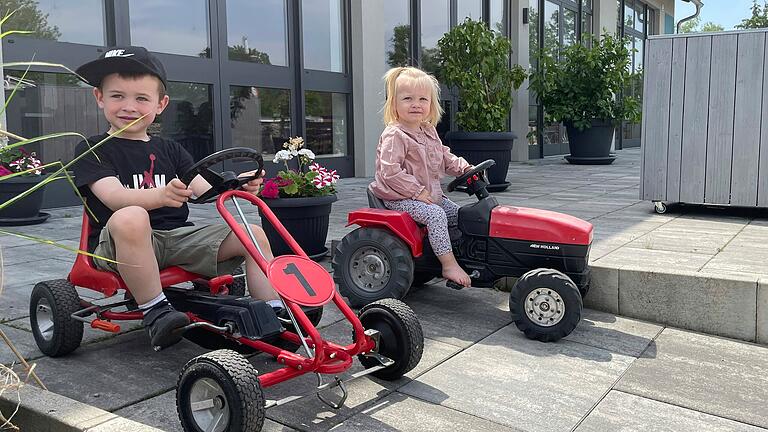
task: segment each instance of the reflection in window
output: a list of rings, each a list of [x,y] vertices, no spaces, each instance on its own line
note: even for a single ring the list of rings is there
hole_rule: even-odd
[[[287,66],[287,25],[286,0],[261,0],[257,2],[246,0],[229,0],[226,5],[227,11],[227,35],[229,55],[230,60],[245,61],[282,66]]]
[[[563,46],[568,46],[574,44],[576,41],[576,12],[570,9],[564,8],[563,13]]]
[[[586,33],[592,34],[592,15],[590,14],[584,13],[582,17],[582,34],[588,34]]]
[[[476,21],[482,21],[482,4],[480,0],[457,0],[457,22],[462,23],[466,18],[470,18]]]
[[[492,0],[490,4],[490,28],[498,33],[506,36],[507,32],[506,19],[507,19],[509,3],[504,0]],[[529,10],[535,9],[535,5],[532,4]],[[531,23],[530,18],[528,23]],[[530,17],[530,11],[529,13],[529,19]]]
[[[386,5],[384,15],[386,64],[391,67],[407,66],[410,62],[410,33],[409,0],[391,0]]]
[[[110,128],[94,99],[91,87],[77,80],[73,75],[67,74],[31,72],[21,81],[22,71],[5,69],[5,97],[9,98],[14,87],[19,82],[17,90],[8,104],[6,114],[9,131],[21,136],[28,137],[39,136],[56,132],[77,132],[85,136],[94,136],[105,132]],[[63,137],[43,141],[26,146],[27,150],[36,152],[43,162],[61,161],[66,162],[74,158],[74,149],[81,139],[77,137]]]
[[[232,147],[249,147],[266,154],[273,154],[277,151],[282,149],[282,145],[291,134],[290,103],[290,90],[250,87],[230,86],[230,116],[232,131]]]
[[[28,30],[34,33],[20,36],[92,45],[105,45],[103,22],[103,0],[89,0],[65,1],[48,0],[24,1],[0,0],[0,13],[4,14],[16,10],[13,16],[3,24],[3,30]],[[84,26],[83,23],[91,23]]]
[[[151,51],[202,57],[210,57],[208,1],[204,0],[170,0],[161,2],[141,0],[129,0],[131,44],[147,47]]]
[[[634,12],[632,4],[632,0],[626,0],[625,2],[624,15],[623,13],[624,19],[624,23],[625,27],[632,28],[634,25]]]
[[[347,143],[347,98],[346,94],[308,91],[305,94],[306,101],[305,112],[306,116],[305,120],[306,132],[305,141],[310,149],[317,155],[324,155],[341,156],[346,155]]]
[[[549,1],[545,1],[544,18],[544,25],[543,29],[544,33],[544,48],[554,48],[559,44],[559,6]]]
[[[450,25],[449,13],[450,7],[450,0],[421,0],[421,68],[429,72],[434,73],[440,78],[438,73],[439,65],[436,57],[438,49],[437,42],[449,29]]]
[[[180,143],[192,156],[197,161],[214,152],[212,90],[210,85],[204,84],[181,82],[169,82],[167,93],[170,99],[169,104],[162,114],[156,118],[155,123],[151,125],[148,131],[153,134],[169,137]]]
[[[341,0],[304,0],[302,4],[304,67],[310,69],[337,72],[344,72],[344,55],[343,44],[344,38]]]

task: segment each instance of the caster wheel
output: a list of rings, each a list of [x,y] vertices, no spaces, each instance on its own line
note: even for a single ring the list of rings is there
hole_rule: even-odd
[[[65,279],[39,282],[33,288],[30,299],[30,322],[33,335],[36,342],[41,351],[48,356],[55,357],[66,355],[79,347],[81,343],[83,334],[83,322],[73,319],[70,315],[80,309],[80,299],[73,284]]]
[[[663,214],[666,213],[667,209],[667,205],[663,202],[659,201],[655,201],[654,204],[654,208],[655,212],[659,214]]]
[[[238,353],[228,350],[218,350],[193,358],[183,368],[177,384],[176,398],[177,410],[184,431],[211,431],[215,432],[234,431],[257,431],[262,429],[266,411],[264,396],[258,377],[258,373],[248,361]]]
[[[404,242],[386,230],[370,228],[358,228],[345,236],[337,246],[332,263],[334,280],[338,284],[340,294],[348,300],[351,306],[357,308],[377,300],[385,298],[401,299],[406,295],[412,283],[414,264],[410,250]]]
[[[363,328],[378,330],[380,339],[377,348],[377,353],[394,360],[394,364],[386,368],[373,373],[375,377],[386,380],[394,380],[401,377],[416,366],[421,359],[424,345],[422,328],[414,312],[403,302],[393,299],[382,299],[366,306],[361,309],[359,315]],[[358,355],[360,362],[367,368],[379,365],[378,360],[362,355]]]
[[[578,289],[571,279],[559,271],[551,269],[536,269],[528,272],[519,278],[511,290],[509,302],[511,316],[517,327],[524,333],[527,338],[547,342],[554,342],[570,334],[579,323],[583,307],[582,298]]]

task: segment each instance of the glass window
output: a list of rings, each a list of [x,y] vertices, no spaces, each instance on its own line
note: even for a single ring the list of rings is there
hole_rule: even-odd
[[[576,11],[564,8],[563,13],[563,45],[566,46],[574,44],[576,41],[576,18],[577,14]]]
[[[278,150],[282,149],[282,145],[291,134],[290,103],[290,90],[237,86],[230,86],[230,116],[232,131],[232,147],[242,146],[252,148],[265,154],[273,154]]]
[[[169,82],[167,93],[170,99],[169,105],[148,129],[150,133],[172,138],[181,144],[193,157],[197,161],[214,152],[212,91],[211,86],[206,84],[182,82]]]
[[[226,2],[227,14],[227,40],[230,60],[245,61],[282,66],[288,65],[286,0],[262,0],[257,3],[252,1],[244,0],[230,0]]]
[[[624,26],[630,28],[634,27],[634,13],[633,4],[632,0],[625,0],[625,4],[623,16],[624,16]]]
[[[584,13],[582,16],[582,34],[592,34],[592,16],[593,15]]]
[[[457,23],[462,23],[466,18],[470,18],[476,21],[482,21],[482,4],[480,0],[457,0]]]
[[[644,11],[645,7],[641,2],[636,2],[634,6],[635,19],[634,22],[634,28],[643,34],[645,30],[645,15]]]
[[[304,0],[302,4],[302,10],[304,65],[305,69],[310,69],[337,72],[344,72],[344,60],[343,40],[344,40],[341,0]]]
[[[209,19],[208,2],[204,0],[170,0],[161,2],[144,0],[129,0],[131,44],[147,47],[151,51],[202,57],[210,57]]]
[[[385,8],[384,18],[385,24],[385,41],[386,63],[389,67],[393,67],[406,66],[410,64],[410,36],[411,30],[410,23],[409,4],[409,0],[390,0]]]
[[[437,73],[439,67],[436,60],[437,48],[437,41],[449,30],[450,26],[449,12],[450,0],[421,0],[421,67],[428,72]]]
[[[539,24],[539,19],[538,2],[531,2],[529,12],[529,66],[532,71],[536,63],[536,58],[535,56],[539,48],[538,44]]]
[[[36,38],[93,45],[105,45],[103,19],[103,0],[84,0],[70,1],[42,0],[21,2],[17,1],[0,0],[0,13],[4,14],[16,10],[13,16],[3,24],[3,31],[14,30],[23,30],[32,31],[32,34],[18,35]],[[91,23],[84,26],[83,23]]]
[[[6,114],[9,131],[23,137],[34,137],[59,132],[77,132],[85,136],[92,136],[107,132],[109,126],[94,99],[91,87],[81,82],[70,74],[29,72],[22,82],[20,79],[24,72],[6,69],[5,90],[7,100],[17,83],[20,83],[16,92],[8,103]],[[75,146],[82,140],[77,137],[63,137],[44,141],[25,146],[27,150],[36,152],[43,162],[61,161],[66,162],[73,158]]]
[[[498,33],[507,36],[507,27],[506,23],[508,12],[508,2],[503,0],[492,0],[490,6],[490,28]],[[530,11],[529,13],[529,24],[530,22]]]
[[[306,132],[305,141],[310,149],[317,155],[346,156],[347,140],[347,94],[312,91],[308,91],[304,94],[306,99],[305,120]]]
[[[557,46],[559,42],[559,5],[553,3],[549,1],[545,1],[544,20],[544,48],[553,48]]]

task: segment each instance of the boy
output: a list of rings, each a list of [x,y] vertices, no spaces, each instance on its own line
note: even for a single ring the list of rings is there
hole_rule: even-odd
[[[283,305],[263,273],[227,225],[194,226],[187,220],[189,212],[186,202],[192,195],[199,196],[211,187],[199,174],[188,186],[178,180],[193,164],[193,159],[183,147],[171,140],[147,134],[147,128],[169,103],[165,70],[160,61],[143,47],[118,47],[109,49],[96,60],[80,66],[77,71],[93,88],[96,102],[110,125],[109,134],[113,134],[136,119],[140,120],[96,149],[98,159],[91,153],[74,165],[75,182],[97,219],[88,218],[92,229],[88,249],[97,255],[116,260],[120,265],[94,258],[95,265],[98,269],[120,273],[144,316],[143,321],[156,350],[175,344],[183,337],[178,329],[190,323],[186,314],[173,309],[163,294],[158,270],[175,264],[191,272],[211,277],[232,272],[246,258],[246,280],[251,296],[266,301],[277,310]],[[273,259],[268,241],[260,227],[253,225],[253,231],[267,260]],[[245,185],[245,190],[256,194],[263,180],[259,177]],[[88,146],[84,140],[76,148],[77,155],[87,152]],[[89,139],[92,145],[104,139],[107,133]]]

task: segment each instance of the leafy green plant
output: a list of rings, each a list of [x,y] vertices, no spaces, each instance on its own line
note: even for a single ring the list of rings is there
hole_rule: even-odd
[[[579,130],[590,128],[592,119],[607,120],[617,124],[624,120],[638,123],[640,116],[640,98],[621,94],[639,74],[633,74],[630,69],[630,50],[623,40],[606,33],[600,39],[588,34],[581,44],[575,44],[565,47],[549,47],[536,53],[537,68],[530,76],[530,89],[536,93],[538,100],[545,108],[546,121],[571,123]]]
[[[467,18],[463,23],[453,28],[438,41],[438,56],[441,63],[441,77],[447,85],[456,87],[459,91],[460,105],[456,118],[459,128],[465,131],[476,132],[480,131],[499,132],[508,131],[507,122],[513,103],[512,90],[520,87],[526,77],[526,71],[519,65],[510,66],[511,43],[508,39],[490,30],[484,23]]]

